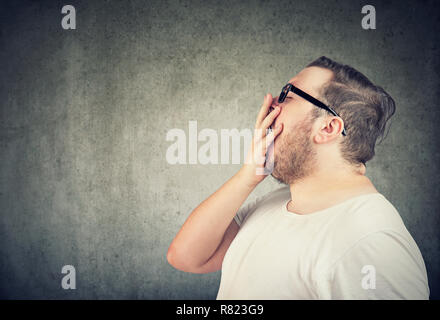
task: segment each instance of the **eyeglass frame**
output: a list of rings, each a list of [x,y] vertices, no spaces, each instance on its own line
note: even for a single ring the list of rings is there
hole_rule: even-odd
[[[278,103],[280,103],[284,102],[285,98],[286,98],[289,91],[291,91],[295,93],[314,105],[323,109],[333,114],[334,116],[342,118],[330,107],[300,89],[296,87],[293,84],[289,83],[283,87],[278,99]],[[346,133],[345,126],[342,131],[342,135],[346,136]]]

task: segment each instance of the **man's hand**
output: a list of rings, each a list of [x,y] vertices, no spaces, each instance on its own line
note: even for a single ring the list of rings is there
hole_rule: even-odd
[[[273,142],[277,136],[281,133],[283,127],[281,123],[271,131],[268,130],[280,112],[280,108],[277,106],[274,110],[271,106],[273,101],[271,94],[267,94],[264,99],[264,101],[256,120],[254,135],[251,146],[244,165],[240,170],[240,174],[252,185],[255,186],[259,184],[267,175],[271,173],[271,166],[273,166]]]
[[[214,272],[220,270],[227,250],[238,232],[239,227],[233,218],[252,191],[267,175],[259,174],[258,170],[264,170],[265,159],[267,148],[281,131],[282,127],[276,128],[272,134],[267,135],[266,131],[278,115],[280,110],[275,109],[268,114],[268,110],[272,104],[272,96],[268,94],[265,99],[257,119],[255,127],[256,131],[251,149],[247,154],[250,162],[246,162],[240,170],[216,191],[195,208],[185,222],[170,245],[167,255],[167,261],[177,269],[187,272],[200,273]],[[255,155],[261,156],[259,160]]]

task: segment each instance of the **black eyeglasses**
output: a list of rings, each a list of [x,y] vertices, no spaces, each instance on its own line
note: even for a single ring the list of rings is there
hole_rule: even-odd
[[[313,97],[296,87],[290,83],[287,83],[283,88],[279,96],[278,102],[280,103],[284,102],[284,101],[286,97],[290,90],[291,91],[297,94],[303,98],[316,106],[326,110],[331,113],[335,116],[339,117],[339,115],[330,107]],[[342,133],[345,137],[346,136],[346,132],[344,127]]]

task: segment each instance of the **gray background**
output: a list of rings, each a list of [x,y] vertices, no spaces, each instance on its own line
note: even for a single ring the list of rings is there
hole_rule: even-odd
[[[395,205],[423,253],[429,277],[432,298],[440,299],[439,222],[439,120],[439,10],[433,1],[294,1],[107,1],[67,1],[62,2],[12,1],[1,3],[0,66],[1,139],[0,204],[0,298],[52,299],[215,299],[221,272],[203,275],[184,273],[174,269],[166,262],[166,251],[176,233],[192,210],[239,169],[241,165],[169,165],[164,155],[171,142],[166,141],[166,132],[174,127],[188,131],[188,121],[197,120],[199,129],[252,129],[265,92],[278,94],[282,86],[308,63],[322,55],[353,66],[387,90],[396,101],[397,108],[388,138],[376,148],[376,157],[367,164],[367,174],[379,190]],[[77,274],[77,290],[61,290],[61,267],[67,264],[75,265]],[[75,5],[77,15],[77,30],[61,29],[61,7],[65,4]],[[377,30],[361,29],[361,7],[373,3],[377,12]],[[281,186],[273,178],[267,178],[253,193],[248,200]]]

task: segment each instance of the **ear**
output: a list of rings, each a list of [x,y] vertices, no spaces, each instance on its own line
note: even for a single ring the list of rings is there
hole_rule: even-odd
[[[318,144],[327,143],[334,140],[338,138],[342,135],[342,131],[344,127],[343,121],[340,117],[330,116],[322,119],[319,123],[318,130],[313,138],[314,142]]]

